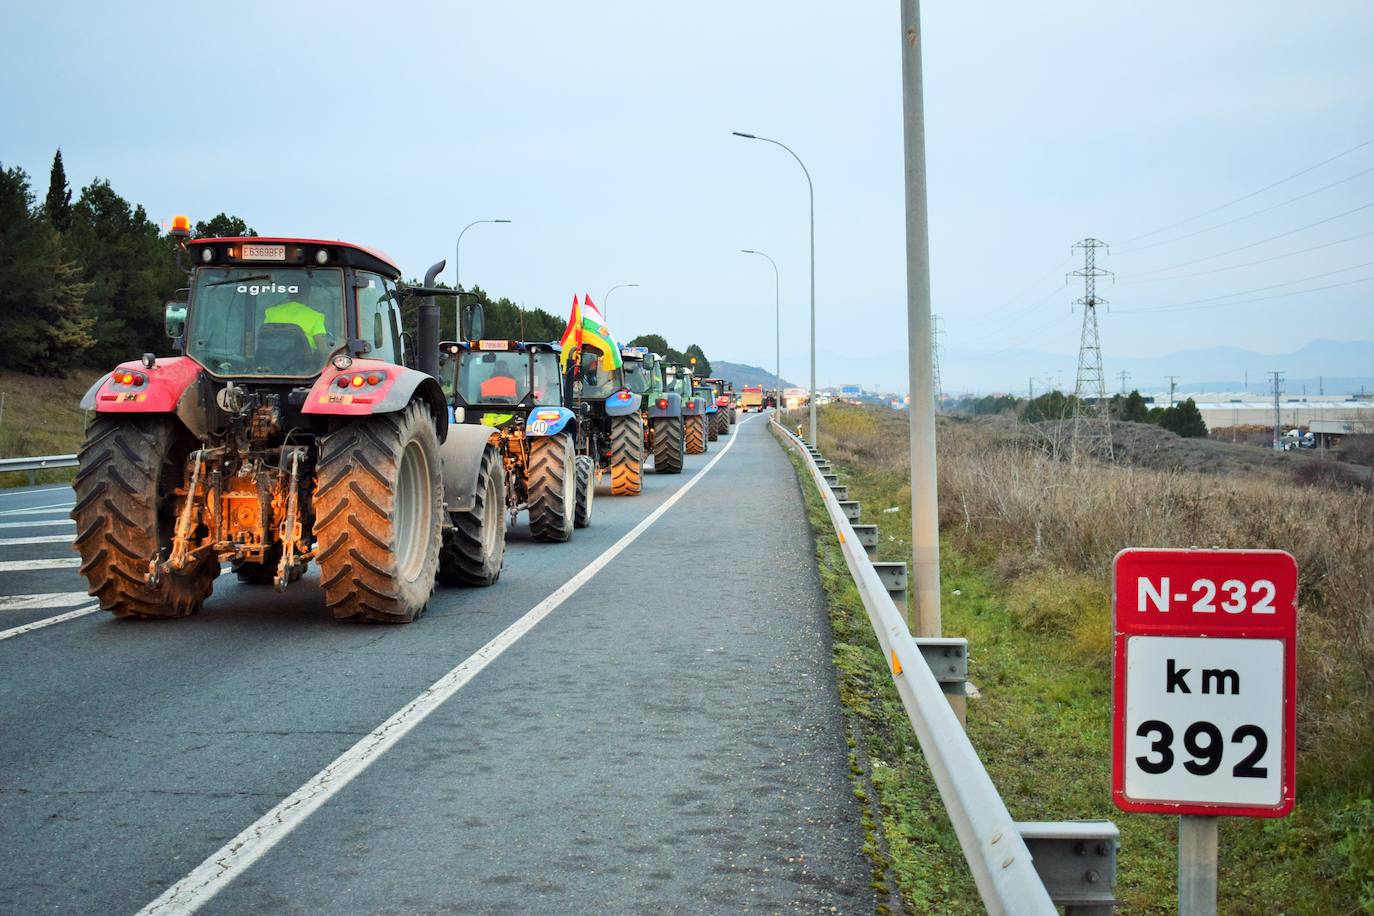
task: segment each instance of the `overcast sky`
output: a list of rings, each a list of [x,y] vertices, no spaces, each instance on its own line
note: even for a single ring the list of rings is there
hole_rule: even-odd
[[[815,181],[819,383],[876,382],[903,388],[905,317],[899,3],[705,2],[670,5],[640,2],[174,4],[145,2],[6,4],[6,54],[0,58],[0,162],[28,169],[41,196],[54,147],[60,146],[74,187],[100,176],[159,221],[234,212],[262,233],[344,238],[388,250],[413,277],[452,252],[458,229],[476,218],[511,218],[513,224],[475,226],[462,242],[462,282],[563,314],[574,294],[638,282],[613,294],[607,316],[618,338],[655,330],[677,347],[700,342],[709,356],[773,367],[774,335],[772,268],[739,248],[767,250],[781,268],[783,376],[806,383],[807,206],[805,178],[782,149],[730,136],[735,129],[782,139],[805,160]],[[1246,300],[1374,277],[1374,204],[1374,184],[1373,143],[1244,201],[1147,237],[1374,139],[1374,7],[1363,1],[1109,4],[1053,0],[1039,3],[925,3],[924,26],[934,298],[948,348],[1000,356],[1017,347],[1061,355],[1071,377],[1081,318],[1069,306],[1082,288],[1063,286],[1073,242],[1092,235],[1113,244],[1098,262],[1120,275],[1099,290],[1112,304],[1101,320],[1104,355],[1144,357],[1217,343],[1281,354],[1315,338],[1369,339],[1374,281],[1225,307],[1135,312],[1247,291]],[[875,377],[852,379],[855,359],[872,352]]]

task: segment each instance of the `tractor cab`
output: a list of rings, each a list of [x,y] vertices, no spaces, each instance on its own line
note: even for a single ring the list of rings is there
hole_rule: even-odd
[[[304,380],[318,376],[336,354],[402,365],[405,357],[400,328],[399,268],[380,252],[340,242],[279,238],[211,238],[190,240],[186,246],[191,272],[188,303],[168,305],[168,333],[179,341],[181,351],[216,378]]]
[[[564,384],[559,364],[560,348],[558,344],[485,339],[466,342],[444,342],[440,348],[452,363],[453,407],[455,421],[501,426],[518,416],[526,417],[537,408],[565,408]]]

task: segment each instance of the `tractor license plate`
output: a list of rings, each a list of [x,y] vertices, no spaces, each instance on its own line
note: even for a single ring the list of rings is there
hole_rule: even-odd
[[[242,249],[242,259],[247,260],[273,260],[286,261],[286,250],[285,245],[257,244],[243,244]]]
[[[491,350],[503,351],[508,349],[508,341],[504,340],[479,340],[479,349],[484,351]]]

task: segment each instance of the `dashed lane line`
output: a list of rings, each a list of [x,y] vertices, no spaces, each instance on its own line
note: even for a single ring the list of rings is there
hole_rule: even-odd
[[[61,558],[9,561],[0,561],[0,573],[69,568],[78,568],[82,560],[78,557]]]
[[[0,511],[0,516],[8,517],[19,516],[52,514],[69,512],[73,507],[72,501],[41,506],[6,510]]]
[[[85,616],[96,612],[100,610],[98,603],[89,606],[20,626],[0,631],[0,641],[26,634],[49,626]]]
[[[0,492],[0,498],[26,496],[41,493],[64,491],[69,491],[72,489],[71,485],[60,486],[32,489],[26,489],[18,491],[8,492]]]
[[[736,440],[738,430],[748,419],[735,426],[725,447],[678,490],[590,564],[349,749],[140,911],[138,916],[158,914],[191,914],[210,901],[217,893],[290,834],[315,811],[378,760],[383,754],[588,582],[684,496],[725,456]]]
[[[0,538],[0,549],[7,547],[28,545],[66,543],[70,544],[72,540],[71,534],[60,534],[58,535],[45,535],[11,538]]]
[[[92,600],[90,593],[84,591],[53,593],[43,593],[0,597],[0,612],[9,611],[72,607],[84,604]]]
[[[0,529],[67,526],[75,526],[75,521],[69,518],[61,519],[48,519],[24,521],[20,521],[0,522]]]

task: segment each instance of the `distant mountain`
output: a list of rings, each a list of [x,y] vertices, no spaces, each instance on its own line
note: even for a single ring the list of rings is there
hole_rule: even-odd
[[[752,365],[734,363],[721,360],[712,360],[712,370],[715,377],[724,379],[731,383],[736,391],[745,386],[784,387],[796,387],[790,382],[783,379],[779,385],[779,378],[773,373]]]

